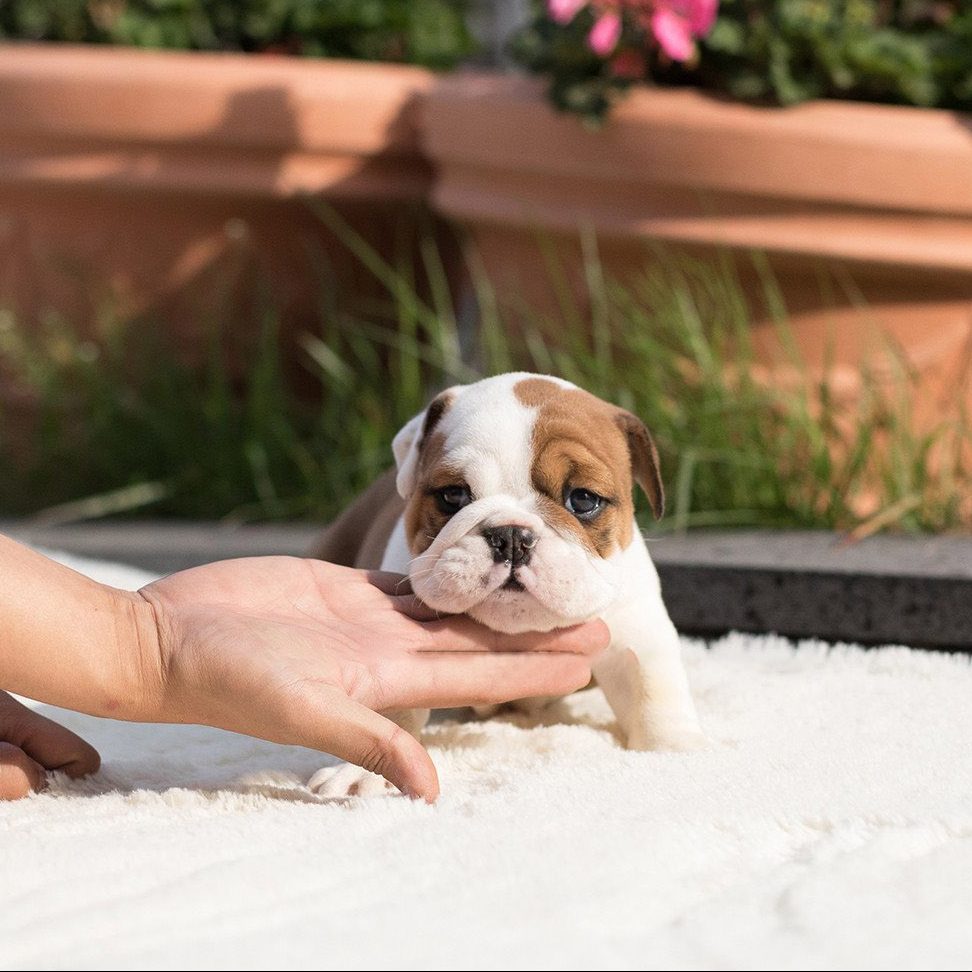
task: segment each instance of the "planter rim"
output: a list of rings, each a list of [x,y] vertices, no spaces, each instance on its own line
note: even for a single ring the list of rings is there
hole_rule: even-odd
[[[418,152],[418,133],[415,117],[404,118],[396,125],[395,112],[414,113],[416,100],[436,83],[433,73],[418,66],[333,59],[302,59],[282,56],[158,50],[90,45],[0,43],[0,48],[0,136],[18,136],[173,144],[233,143],[258,148],[323,148],[346,145],[357,150],[377,147],[379,140],[371,129],[386,124],[379,141],[384,151]],[[297,122],[280,116],[288,107],[308,109],[323,99],[357,119],[356,131],[334,133],[317,116]],[[237,112],[236,130],[220,132],[220,112]],[[160,108],[177,111],[161,125],[157,117]],[[231,103],[242,95],[250,104]],[[24,104],[28,93],[34,103]]]
[[[169,73],[176,69],[208,73],[214,70],[232,74],[255,75],[259,77],[304,77],[309,71],[323,78],[332,71],[359,75],[362,81],[370,83],[390,75],[421,85],[427,85],[437,76],[431,70],[418,65],[401,63],[325,57],[311,57],[230,51],[203,51],[145,48],[136,46],[0,40],[0,76],[29,70],[44,73],[74,74],[78,80],[85,80],[90,72],[96,77],[105,73],[147,68]]]
[[[604,125],[593,130],[572,114],[559,111],[546,102],[543,80],[516,72],[461,69],[440,76],[434,92],[436,97],[469,100],[501,98],[528,103],[542,102],[551,116],[566,121],[578,130],[595,138],[633,117],[637,119],[647,103],[653,102],[673,110],[684,109],[692,105],[707,106],[715,113],[731,112],[739,118],[747,117],[756,120],[774,116],[781,125],[815,126],[824,134],[856,141],[869,132],[859,130],[843,133],[832,130],[832,121],[841,118],[858,121],[864,119],[867,126],[887,138],[909,144],[911,140],[907,133],[887,130],[884,125],[897,121],[922,119],[931,128],[936,128],[950,118],[972,130],[972,111],[882,103],[848,99],[812,99],[792,105],[774,105],[745,101],[695,86],[673,87],[644,85],[636,86],[614,105]],[[865,116],[880,119],[880,124],[869,124]],[[695,126],[693,119],[686,122],[686,126]]]
[[[972,211],[972,113],[850,101],[819,100],[788,107],[760,106],[729,100],[698,89],[646,88],[635,90],[619,103],[602,129],[593,132],[576,119],[548,106],[538,79],[481,72],[466,72],[443,77],[428,94],[424,107],[423,144],[434,162],[448,167],[517,172],[592,181],[607,179],[634,186],[651,182],[675,187],[850,206],[947,215]],[[913,179],[899,177],[903,165],[911,168]]]
[[[373,197],[415,201],[427,198],[432,172],[419,147],[418,100],[435,82],[431,72],[414,66],[337,60],[317,60],[225,53],[162,51],[94,46],[0,44],[0,184],[52,187],[102,186],[148,190],[285,197],[325,191],[346,198]]]

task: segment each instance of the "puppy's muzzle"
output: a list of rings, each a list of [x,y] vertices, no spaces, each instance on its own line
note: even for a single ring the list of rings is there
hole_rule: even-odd
[[[515,568],[528,564],[538,539],[535,533],[527,527],[507,525],[482,529],[482,534],[492,551],[494,562],[505,563]]]

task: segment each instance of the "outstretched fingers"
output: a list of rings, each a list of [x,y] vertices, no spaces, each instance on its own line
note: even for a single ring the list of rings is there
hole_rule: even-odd
[[[425,623],[426,641],[420,650],[431,652],[463,652],[573,654],[592,659],[606,649],[611,639],[607,624],[599,620],[547,632],[528,632],[517,634],[506,634],[494,631],[465,617],[453,616]]]
[[[566,653],[500,653],[465,651],[461,652],[421,652],[412,657],[407,697],[395,698],[393,690],[388,692],[387,705],[426,708],[444,708],[467,705],[483,705],[506,702],[519,698],[565,695],[589,685],[591,677],[591,664],[588,657]],[[392,686],[398,684],[398,679],[388,678],[386,684]]]

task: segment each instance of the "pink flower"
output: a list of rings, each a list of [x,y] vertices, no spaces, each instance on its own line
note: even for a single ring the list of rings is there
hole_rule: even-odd
[[[580,9],[586,5],[589,0],[547,0],[547,7],[550,17],[559,24],[566,24],[574,18]]]
[[[714,23],[719,0],[547,0],[547,12],[556,23],[565,24],[573,20],[583,7],[591,7],[596,18],[587,38],[588,45],[595,54],[606,59],[616,50],[622,33],[622,12],[626,11],[644,30],[649,30],[664,53],[673,60],[686,61],[695,55],[695,39],[706,34]]]
[[[718,0],[655,0],[654,7],[650,20],[651,30],[663,51],[673,60],[686,61],[695,54],[695,38],[706,34],[714,21],[718,5]]]
[[[618,44],[621,32],[621,18],[617,12],[605,12],[597,19],[588,36],[588,43],[593,52],[602,57],[606,57],[612,53]]]

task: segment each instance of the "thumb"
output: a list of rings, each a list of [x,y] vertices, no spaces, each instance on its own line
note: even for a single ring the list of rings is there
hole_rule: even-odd
[[[382,776],[408,796],[434,802],[440,793],[437,773],[428,752],[412,735],[388,719],[356,702],[340,691],[328,689],[317,693],[318,705],[314,706],[304,725],[298,727],[300,743],[339,757]]]

